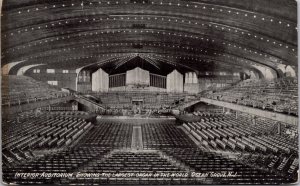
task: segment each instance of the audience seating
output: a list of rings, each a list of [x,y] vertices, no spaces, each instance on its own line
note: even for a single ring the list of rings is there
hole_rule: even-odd
[[[252,123],[251,118],[246,115],[240,115],[238,119],[234,117],[228,117],[223,120],[218,120],[214,119],[214,116],[207,116],[209,119],[202,119],[197,122],[189,122],[183,123],[182,127],[185,130],[198,141],[202,144],[206,144],[202,146],[211,152],[227,153],[226,152],[242,154],[253,154],[258,157],[256,159],[264,157],[271,163],[257,163],[256,165],[260,167],[270,168],[273,171],[279,171],[279,174],[284,174],[291,175],[297,167],[295,164],[298,160],[298,156],[294,155],[298,153],[298,143],[297,138],[291,139],[274,132],[274,126],[276,129],[275,121],[265,119],[261,118],[257,118],[255,124]],[[247,162],[244,155],[243,157],[243,162]],[[255,165],[255,161],[249,163]],[[273,158],[274,154],[277,156]]]
[[[143,149],[137,150],[131,150],[131,144],[134,124],[130,124],[114,122],[102,122],[92,125],[93,128],[73,145],[54,151],[43,156],[33,156],[34,152],[20,153],[21,149],[8,150],[3,154],[4,166],[4,181],[19,184],[83,184],[88,182],[95,184],[203,184],[211,183],[218,184],[260,184],[264,183],[277,184],[293,180],[298,159],[295,153],[285,156],[281,155],[270,168],[262,169],[246,164],[254,161],[255,163],[263,160],[257,156],[241,156],[237,159],[215,152],[216,148],[225,151],[230,143],[234,146],[244,145],[246,150],[241,154],[258,150],[249,148],[250,144],[254,145],[249,139],[256,138],[262,128],[267,130],[266,126],[259,128],[254,127],[249,128],[247,123],[241,123],[247,119],[237,120],[228,119],[209,119],[198,122],[184,124],[183,127],[168,121],[161,121],[141,124],[142,133]],[[81,128],[83,121],[73,120],[65,115],[43,116],[31,122],[40,122],[41,129],[36,127],[34,134],[47,140],[43,145],[56,142],[52,136],[66,136],[56,129],[58,126],[66,128],[67,134],[74,133],[74,128]],[[109,178],[104,176],[92,177],[42,178],[16,178],[15,173],[23,173],[27,172],[40,173],[100,173],[113,174]],[[222,171],[231,172],[238,177],[229,177],[200,179],[192,176],[192,172],[211,173]],[[197,145],[183,130],[192,132],[201,131],[203,136],[207,136],[207,145],[201,144]],[[182,173],[187,175],[182,177],[178,176],[173,177],[169,176],[164,177],[161,173]],[[157,173],[161,176],[154,177],[137,176],[137,174],[148,174],[153,175]],[[119,173],[134,174],[130,177],[117,177]],[[26,161],[21,161],[24,156],[32,157]],[[269,161],[264,161],[265,165],[270,164]],[[287,177],[281,174],[286,171]],[[234,133],[228,129],[236,129]],[[275,156],[269,155],[269,159]],[[225,134],[225,137],[220,134]]]
[[[54,116],[44,114],[38,117],[30,118],[23,122],[13,121],[7,122],[2,123],[2,151],[7,161],[14,160],[18,163],[24,160],[25,162],[28,158],[31,158],[30,154],[33,155],[31,152],[34,150],[40,150],[44,149],[48,150],[61,148],[69,145],[74,141],[79,138],[82,134],[92,126],[92,124],[85,121],[83,119],[60,116]]]
[[[47,84],[39,81],[37,81],[32,78],[25,76],[9,75],[7,76],[2,76],[1,92],[2,98],[2,106],[11,106],[30,103],[31,102],[35,102],[37,101],[50,99],[67,96],[70,94],[61,91],[56,87]]]
[[[266,109],[271,110],[275,112],[281,112],[289,114],[298,115],[298,82],[296,78],[280,78],[282,79],[268,80],[247,80],[243,81],[236,85],[229,88],[220,90],[212,94],[210,93],[203,94],[205,97],[233,103],[255,107],[262,109]]]

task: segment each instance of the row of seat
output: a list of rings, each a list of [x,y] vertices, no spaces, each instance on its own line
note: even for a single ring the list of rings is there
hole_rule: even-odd
[[[103,123],[96,125],[86,138],[86,143],[84,144],[92,145],[96,144],[99,146],[103,147],[122,148],[130,148],[131,146],[132,132],[133,130],[132,125],[119,123]]]
[[[248,119],[241,116],[238,120],[234,118],[223,120],[202,120],[198,122],[188,122],[183,124],[184,129],[192,136],[204,145],[208,149],[214,151],[221,151],[233,153],[242,153],[259,154],[260,156],[273,155],[280,155],[286,158],[298,152],[298,144],[296,140],[291,140],[283,137],[277,134],[272,132],[272,127],[273,129],[275,124],[273,124],[269,121],[261,119],[257,119],[255,125]],[[283,170],[283,168],[291,166],[292,159],[281,166],[280,170]],[[289,171],[293,173],[295,172]]]
[[[257,168],[237,162],[228,157],[218,155],[213,151],[209,151],[212,149],[205,149],[197,147],[195,143],[190,140],[181,130],[179,127],[172,123],[167,124],[165,123],[160,123],[158,124],[146,124],[142,125],[143,137],[144,148],[150,146],[152,150],[157,150],[161,151],[171,158],[179,163],[183,163],[197,172],[207,172],[232,171],[237,173],[238,177],[230,178],[231,177],[226,178],[222,177],[221,179],[215,178],[213,180],[214,183],[221,184],[239,184],[246,183],[257,184],[261,184],[265,182],[276,184],[292,179],[292,177],[285,178],[272,172],[268,172],[268,170],[263,171]],[[232,126],[230,123],[227,127]]]
[[[190,147],[193,142],[178,128],[177,128],[174,124],[170,123],[165,122],[167,123],[150,123],[144,124],[142,125],[143,141],[143,145],[144,149],[157,149],[171,147]]]
[[[176,167],[162,157],[157,153],[151,152],[124,152],[114,152],[108,157],[102,160],[100,159],[94,161],[87,166],[85,166],[83,172],[88,173],[104,173],[102,172],[114,174],[121,173],[128,173],[126,174],[134,173],[133,177],[137,177],[137,173],[149,173],[153,174],[166,172],[165,173],[177,172],[182,171],[180,168]]]
[[[129,124],[117,122],[103,122],[99,121],[93,127],[88,134],[84,136],[73,146],[38,158],[34,158],[30,161],[25,161],[10,167],[11,168],[4,167],[3,171],[4,181],[17,184],[83,184],[88,182],[95,184],[113,184],[118,181],[124,184],[148,184],[152,183],[161,184],[179,183],[192,184],[246,184],[264,184],[262,183],[277,184],[291,182],[295,180],[295,176],[291,176],[286,177],[278,173],[245,164],[225,155],[221,155],[208,148],[203,148],[202,144],[199,146],[183,131],[181,126],[176,125],[174,122],[157,120],[156,122],[141,124],[143,145],[144,149],[136,150],[130,149],[132,141],[133,129],[137,124]],[[110,174],[121,173],[143,173],[147,174],[164,173],[187,173],[187,177],[178,175],[173,177],[154,177],[140,176],[126,177],[121,179],[113,176],[105,177],[93,177],[89,178],[79,177],[55,178],[15,178],[16,172],[21,173],[29,172],[34,173],[40,173],[44,172],[51,173],[102,173]],[[218,173],[222,171],[231,172],[237,176],[211,177],[204,179],[193,177],[192,173],[205,173],[209,174]],[[238,124],[226,124],[222,123],[220,129],[229,129]],[[219,129],[218,123],[209,128],[212,129]],[[57,122],[53,122],[51,126],[57,126]],[[45,131],[46,136],[49,131]],[[65,116],[56,116],[60,118]]]
[[[24,161],[9,168],[5,167],[3,172],[4,176],[4,181],[12,183],[25,184],[43,184],[64,183],[71,181],[71,178],[53,178],[49,179],[45,178],[15,178],[15,172],[22,173],[30,172],[33,173],[71,173],[83,166],[86,166],[90,162],[104,157],[114,148],[129,148],[131,144],[132,125],[123,125],[119,123],[102,123],[95,126],[93,125],[89,133],[79,140],[76,145],[70,148],[65,148],[60,152],[55,152],[39,158],[35,158],[30,161]],[[55,115],[50,117],[57,118],[66,118],[71,121],[77,119],[70,115],[65,114],[65,115]],[[53,122],[52,125],[58,125],[58,122]],[[45,135],[49,133],[48,131],[44,131]]]
[[[298,82],[296,78],[281,78],[283,79],[269,80],[248,80],[244,81],[232,87],[225,90],[220,90],[215,93],[211,94],[205,94],[204,96],[212,99],[216,99],[229,102],[233,102],[235,103],[263,109],[268,109],[277,112],[281,112],[291,114],[298,115]]]
[[[39,149],[39,150],[44,149],[55,149],[70,145],[74,141],[79,138],[82,134],[93,125],[89,122],[89,123],[82,119],[69,117],[59,116],[52,116],[42,115],[42,116],[35,118],[30,119],[25,122],[20,123],[16,122],[16,123],[3,124],[3,131],[2,150],[7,163],[10,165],[9,163],[15,161],[14,163],[19,163],[26,160],[26,153]],[[23,156],[24,158],[18,158]],[[30,158],[32,156],[27,156]]]
[[[63,111],[65,112],[57,111],[52,111],[46,114],[56,115],[65,116],[77,116],[88,115],[88,113],[84,111]]]
[[[55,98],[68,96],[70,94],[60,91],[58,88],[54,87],[42,82],[34,80],[34,79],[26,76],[8,75],[4,75],[6,76],[2,76],[2,81],[1,85],[2,95],[1,93],[2,99],[2,106],[11,106],[25,104],[38,101],[45,100],[53,99]]]

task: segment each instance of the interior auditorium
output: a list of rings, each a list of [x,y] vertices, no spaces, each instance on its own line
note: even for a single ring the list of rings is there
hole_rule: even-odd
[[[298,82],[297,5],[295,0],[85,0],[3,0],[1,14],[1,73],[2,183],[17,185],[171,185],[287,184],[298,182],[299,165],[298,146]]]

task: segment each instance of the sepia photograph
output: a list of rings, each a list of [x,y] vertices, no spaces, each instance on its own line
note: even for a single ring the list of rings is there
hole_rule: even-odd
[[[0,0],[1,10],[1,184],[8,185],[282,185],[299,183],[298,126],[298,45],[297,0]]]

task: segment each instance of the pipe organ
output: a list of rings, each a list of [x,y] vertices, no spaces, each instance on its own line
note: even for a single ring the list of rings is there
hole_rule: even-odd
[[[150,84],[150,78],[149,71],[144,70],[138,67],[135,68],[135,69],[127,71],[126,74],[126,85],[134,85],[145,86],[149,86]]]
[[[166,89],[166,77],[164,76],[159,75],[155,74],[150,74],[150,86],[155,87],[162,88]]]
[[[80,72],[78,76],[78,82],[90,82],[90,73],[91,72],[87,71],[84,70]]]
[[[121,73],[123,74],[118,74],[109,76],[109,88],[114,87],[119,87],[126,86],[126,73]]]
[[[101,69],[93,73],[92,77],[92,91],[152,91],[157,92],[155,91],[164,92],[183,92],[183,75],[179,73],[179,72],[175,70],[171,73],[166,76],[155,74],[149,73],[149,71],[144,70],[138,67],[137,68],[130,70],[125,73],[109,75]]]

